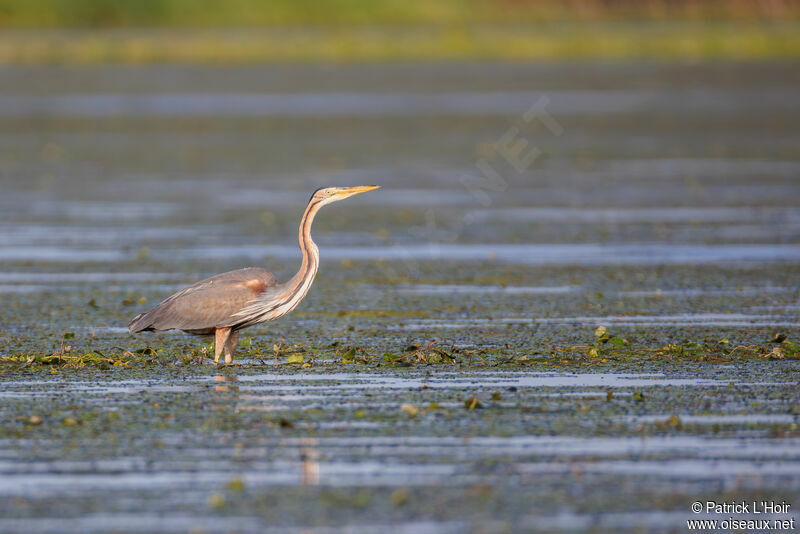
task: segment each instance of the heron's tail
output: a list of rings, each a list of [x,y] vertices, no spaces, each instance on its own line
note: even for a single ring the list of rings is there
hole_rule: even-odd
[[[143,312],[138,315],[132,319],[128,325],[128,328],[131,333],[135,333],[148,330],[152,330],[152,322],[149,316],[149,312]]]

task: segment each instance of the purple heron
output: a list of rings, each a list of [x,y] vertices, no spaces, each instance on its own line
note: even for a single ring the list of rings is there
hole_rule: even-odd
[[[245,268],[216,275],[198,282],[170,296],[153,308],[136,316],[128,325],[130,333],[178,329],[194,335],[215,335],[215,365],[219,362],[220,356],[224,350],[226,363],[232,363],[235,349],[238,342],[238,331],[249,326],[276,319],[292,311],[306,295],[318,271],[319,251],[311,236],[311,226],[316,214],[324,206],[351,196],[380,188],[378,185],[322,188],[314,192],[301,219],[299,230],[299,243],[302,254],[302,261],[298,273],[285,283],[277,283],[275,276],[263,268]]]

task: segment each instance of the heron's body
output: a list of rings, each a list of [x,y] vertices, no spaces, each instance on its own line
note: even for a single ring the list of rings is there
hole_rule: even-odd
[[[215,364],[224,350],[226,363],[231,363],[238,339],[238,331],[249,326],[276,319],[290,312],[305,297],[318,271],[319,251],[310,234],[311,227],[314,217],[321,207],[329,203],[366,191],[377,189],[376,185],[342,188],[327,188],[316,191],[309,202],[300,224],[299,239],[302,256],[301,267],[295,276],[285,283],[277,283],[275,276],[265,269],[251,267],[219,274],[198,282],[172,295],[150,310],[139,315],[130,322],[128,329],[132,332],[178,329],[194,335],[215,335]]]

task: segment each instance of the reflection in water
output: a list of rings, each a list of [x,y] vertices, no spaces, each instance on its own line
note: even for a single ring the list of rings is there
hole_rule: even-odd
[[[319,441],[317,438],[300,438],[301,482],[304,485],[319,485],[320,475],[319,450],[318,451]]]
[[[221,392],[225,392],[230,391],[235,392],[239,390],[238,385],[225,385],[225,383],[234,382],[238,381],[237,375],[217,375],[214,381],[223,383],[215,387],[215,391]]]

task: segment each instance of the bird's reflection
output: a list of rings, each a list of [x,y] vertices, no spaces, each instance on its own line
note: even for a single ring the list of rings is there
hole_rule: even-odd
[[[304,437],[299,439],[300,478],[303,485],[318,485],[320,480],[319,439],[315,438]],[[239,394],[238,377],[234,374],[216,375],[215,392],[223,393],[212,408],[220,410],[231,408],[231,400],[239,401]],[[259,406],[236,406],[234,411],[257,409]],[[282,418],[279,423],[281,427],[292,428],[292,423]]]
[[[223,383],[215,386],[215,391],[219,392],[238,391],[239,388],[238,385],[228,385],[225,383],[237,382],[239,378],[235,375],[217,375],[215,378],[216,382]]]
[[[315,438],[301,438],[300,443],[301,477],[301,483],[304,485],[319,485],[320,472],[319,453],[318,448],[319,444],[319,440]]]

